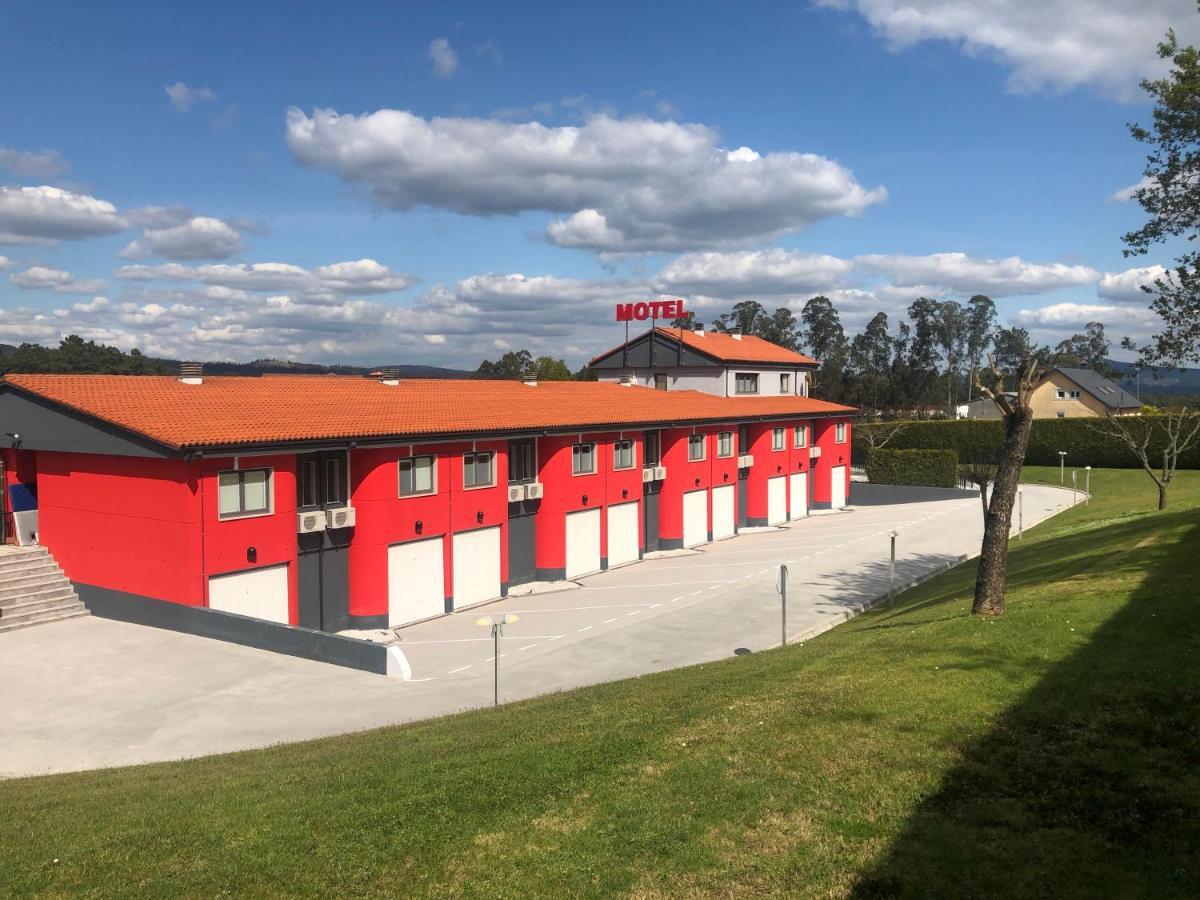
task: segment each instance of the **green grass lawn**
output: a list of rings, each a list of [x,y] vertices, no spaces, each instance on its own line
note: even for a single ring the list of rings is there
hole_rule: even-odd
[[[194,761],[0,783],[0,894],[415,896],[755,895],[840,896],[1194,897],[1200,895],[1200,472],[1180,474],[1168,512],[1153,514],[1154,486],[1141,471],[1094,471],[1094,499],[1027,533],[1010,555],[1009,612],[996,621],[969,615],[974,566],[966,564],[902,596],[895,609],[872,612],[803,645],[403,727]],[[1057,470],[1030,469],[1026,479],[1057,481]]]

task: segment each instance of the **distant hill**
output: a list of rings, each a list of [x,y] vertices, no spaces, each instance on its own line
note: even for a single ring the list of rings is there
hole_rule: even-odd
[[[446,379],[469,378],[474,373],[467,371],[433,366],[384,364],[370,366],[326,365],[270,359],[260,359],[245,363],[214,361],[203,361],[205,374],[218,375],[308,374],[364,375],[385,368],[397,369],[401,378],[423,378]],[[171,359],[156,359],[171,371],[177,371],[182,361]]]
[[[1200,396],[1200,369],[1178,369],[1162,367],[1150,367],[1142,371],[1140,378],[1140,393],[1142,397],[1171,397]],[[1119,373],[1115,380],[1127,390],[1137,395],[1139,386],[1132,363],[1107,360],[1108,364]]]

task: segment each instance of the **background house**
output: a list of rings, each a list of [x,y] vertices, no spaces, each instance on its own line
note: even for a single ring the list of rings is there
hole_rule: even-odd
[[[1141,410],[1141,402],[1114,382],[1091,369],[1054,367],[1048,371],[1032,394],[1031,406],[1035,418],[1061,418],[1102,417],[1108,415],[1135,415]],[[958,406],[958,418],[975,419],[997,419],[1001,416],[994,402],[986,397]]]

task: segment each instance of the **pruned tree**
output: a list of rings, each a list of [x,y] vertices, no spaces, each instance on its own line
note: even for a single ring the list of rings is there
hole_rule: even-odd
[[[910,423],[904,422],[893,422],[891,423],[881,424],[862,429],[856,433],[860,434],[869,451],[883,448],[893,439],[908,429]]]
[[[988,358],[991,383],[987,384],[977,375],[976,387],[982,395],[993,401],[1001,413],[1005,433],[997,457],[991,497],[987,504],[972,612],[976,614],[996,616],[1004,613],[1007,555],[1012,515],[1033,421],[1031,402],[1032,395],[1043,374],[1043,368],[1035,354],[1027,351],[1014,371],[1008,371],[990,354]],[[1011,378],[1013,389],[1006,389],[1006,383]]]
[[[1174,479],[1179,457],[1200,443],[1200,414],[1190,412],[1186,406],[1177,409],[1136,416],[1115,416],[1110,414],[1104,419],[1094,420],[1094,427],[1104,435],[1126,445],[1158,488],[1158,510],[1166,510],[1169,487]]]
[[[979,487],[984,520],[986,525],[988,513],[989,486],[994,485],[998,467],[995,448],[973,446],[965,455],[965,459],[960,456],[959,474],[964,480]]]

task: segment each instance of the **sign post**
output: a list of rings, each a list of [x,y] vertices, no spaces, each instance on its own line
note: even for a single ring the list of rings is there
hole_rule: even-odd
[[[777,570],[776,585],[776,589],[781,597],[781,646],[786,646],[787,634],[786,618],[787,600],[787,591],[788,569],[786,564],[780,564]]]
[[[1092,467],[1089,465],[1085,467],[1085,505],[1090,505],[1090,475]]]
[[[494,646],[494,706],[498,707],[499,703],[500,653],[500,639],[503,634],[503,627],[507,624],[512,624],[520,620],[518,615],[507,613],[494,619],[490,616],[480,617],[475,624],[482,627],[490,627]]]
[[[1072,506],[1077,505],[1077,470],[1073,469],[1072,474],[1072,495],[1073,499]]]

